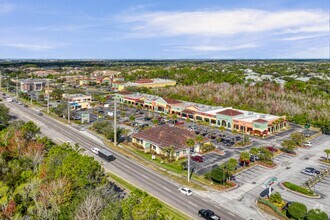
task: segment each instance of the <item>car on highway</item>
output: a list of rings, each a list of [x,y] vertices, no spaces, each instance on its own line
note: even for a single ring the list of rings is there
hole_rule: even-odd
[[[302,172],[300,173],[305,174],[311,176],[316,176],[317,174],[312,170],[308,169],[304,169],[300,171]]]
[[[208,209],[201,209],[198,211],[198,215],[203,218],[209,220],[220,220],[221,218],[219,216],[215,215],[216,214],[212,211]]]
[[[200,162],[198,163],[204,162],[204,161],[203,157],[199,156],[192,156],[191,159],[196,162]]]
[[[39,117],[40,116],[43,116],[43,113],[42,112],[38,112]]]
[[[188,188],[184,187],[180,187],[178,190],[179,192],[187,196],[191,196],[192,195],[192,191]]]
[[[91,150],[94,154],[98,154],[100,150],[99,148],[91,148]]]

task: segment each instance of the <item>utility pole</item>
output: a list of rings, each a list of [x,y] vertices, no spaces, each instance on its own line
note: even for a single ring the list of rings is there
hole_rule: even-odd
[[[47,112],[49,115],[49,103],[50,99],[49,101],[50,97],[49,92],[50,94],[49,89],[49,79],[48,82],[47,94],[48,98],[47,96]]]
[[[70,124],[70,106],[69,99],[67,103],[68,107],[68,124]]]
[[[115,94],[114,99],[114,146],[117,146],[117,111],[116,113],[117,109],[117,99]]]
[[[0,91],[2,88],[2,74],[0,69]]]
[[[18,76],[16,76],[16,96],[18,99]]]

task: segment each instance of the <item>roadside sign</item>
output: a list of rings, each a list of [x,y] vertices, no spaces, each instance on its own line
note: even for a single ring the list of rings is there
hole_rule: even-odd
[[[90,114],[88,113],[82,113],[81,116],[81,123],[87,122],[88,124],[90,121]]]
[[[277,181],[277,178],[275,177],[271,177],[273,178],[270,178],[263,183],[263,188],[268,188],[272,185]]]

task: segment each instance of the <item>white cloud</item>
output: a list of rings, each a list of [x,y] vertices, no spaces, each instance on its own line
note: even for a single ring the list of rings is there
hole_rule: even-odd
[[[35,44],[17,43],[1,43],[0,41],[0,46],[11,47],[21,49],[31,50],[36,51],[48,50],[58,48],[54,45],[40,44]]]
[[[270,11],[247,9],[235,9],[237,10],[205,11],[181,12],[162,12],[138,14],[131,16],[124,16],[120,18],[125,22],[133,24],[132,31],[143,34],[151,33],[155,36],[164,35],[169,36],[188,35],[216,37],[226,35],[232,35],[244,33],[255,33],[275,31],[280,31],[293,33],[302,32],[324,32],[328,31],[328,14],[324,11],[295,10],[293,11]]]
[[[321,34],[317,35],[302,35],[289,37],[283,38],[280,40],[287,41],[295,41],[302,40],[311,39],[323,37],[330,36],[327,34]]]
[[[192,46],[186,46],[180,48],[191,50],[198,51],[228,51],[244,49],[254,48],[258,46],[257,45],[252,43],[248,44],[237,45],[227,46],[202,45]]]

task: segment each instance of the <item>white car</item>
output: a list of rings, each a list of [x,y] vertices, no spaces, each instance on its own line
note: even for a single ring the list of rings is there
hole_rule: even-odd
[[[180,187],[178,191],[187,196],[191,196],[192,195],[192,191],[189,189],[184,187]]]
[[[99,154],[97,153],[101,150],[98,148],[91,148],[91,151],[95,154]]]
[[[312,143],[310,142],[303,142],[302,145],[307,147],[311,147],[312,145]]]

